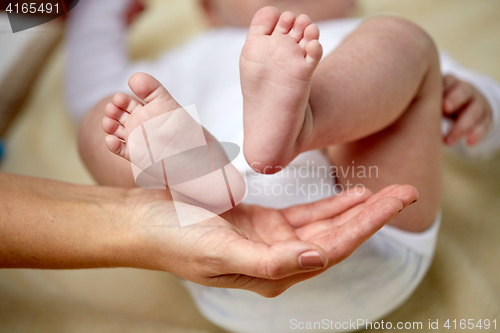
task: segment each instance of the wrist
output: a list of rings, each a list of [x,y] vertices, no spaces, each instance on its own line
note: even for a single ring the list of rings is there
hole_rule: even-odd
[[[58,230],[63,231],[69,226],[72,230],[68,235],[68,239],[61,244],[63,249],[69,249],[67,262],[72,264],[73,268],[101,268],[124,267],[137,267],[133,259],[137,250],[135,233],[133,228],[131,208],[129,204],[130,190],[118,188],[89,186],[80,188],[75,191],[76,196],[63,199],[60,205],[67,205],[72,200],[74,208],[67,207],[72,211],[71,215],[75,216],[75,211],[81,218],[69,223],[59,224]],[[70,221],[72,217],[68,216],[65,220]]]
[[[100,266],[109,267],[136,267],[135,263],[133,259],[136,251],[136,239],[132,221],[133,217],[131,213],[132,209],[128,204],[130,195],[130,190],[120,189],[111,189],[112,193],[108,193],[107,198],[103,200],[99,198],[96,204],[92,205],[96,208],[98,215],[94,221],[96,235],[90,239],[98,239],[100,244],[96,244],[97,254],[101,262]]]
[[[168,256],[170,244],[165,243],[165,237],[170,234],[170,231],[179,227],[177,217],[171,196],[169,192],[165,190],[148,190],[135,188],[125,190],[123,200],[115,203],[111,209],[120,211],[118,214],[119,218],[115,223],[120,226],[120,231],[117,235],[119,240],[116,246],[118,254],[114,257],[114,261],[119,263],[121,267],[130,267],[144,269],[163,271],[171,271],[168,267],[168,263],[163,259]]]
[[[73,249],[68,261],[76,266],[67,268],[100,268],[123,267],[135,267],[132,260],[134,251],[134,234],[131,222],[130,207],[127,206],[128,190],[115,188],[91,186],[81,191],[75,198],[71,198],[75,203],[76,207],[72,208],[73,212],[80,210],[79,215],[84,218],[73,222],[73,235],[67,241]],[[59,225],[59,231],[63,225]]]

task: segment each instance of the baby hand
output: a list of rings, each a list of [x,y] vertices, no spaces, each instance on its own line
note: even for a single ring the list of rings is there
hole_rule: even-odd
[[[135,21],[145,9],[145,0],[132,0],[126,12],[125,17],[127,25],[130,25],[135,22]]]
[[[479,143],[484,137],[488,131],[492,123],[492,109],[485,97],[472,85],[458,79],[452,75],[446,75],[443,79],[444,88],[443,107],[443,113],[445,117],[453,120],[452,126],[449,132],[444,136],[444,144],[451,146],[457,143],[462,137],[466,136],[466,141],[469,146],[473,146]]]

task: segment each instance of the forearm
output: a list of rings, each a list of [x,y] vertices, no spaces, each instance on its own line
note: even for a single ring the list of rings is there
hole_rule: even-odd
[[[134,266],[130,259],[135,250],[129,221],[131,217],[127,213],[126,202],[127,194],[126,190],[66,184],[52,181],[5,174],[0,174],[0,202],[2,206],[0,217],[0,268],[35,268],[58,269],[95,268],[103,267]]]

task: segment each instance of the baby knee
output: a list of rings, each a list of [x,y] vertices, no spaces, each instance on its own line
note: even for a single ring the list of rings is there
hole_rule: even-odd
[[[422,28],[416,24],[410,21],[400,17],[388,15],[384,15],[382,16],[378,16],[368,19],[364,24],[368,24],[373,31],[378,31],[383,37],[388,38],[397,46],[400,47],[402,52],[406,53],[410,52],[419,56],[424,56],[438,59],[438,50],[436,44],[431,36]]]

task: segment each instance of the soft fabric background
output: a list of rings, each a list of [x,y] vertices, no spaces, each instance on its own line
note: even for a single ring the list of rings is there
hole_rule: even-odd
[[[0,332],[222,332],[198,313],[187,293],[174,277],[166,273],[127,269],[100,270],[61,271],[7,270],[0,271]],[[447,155],[445,168],[444,217],[435,260],[426,278],[412,297],[399,309],[387,317],[385,321],[397,322],[439,320],[441,324],[447,319],[496,319],[500,325],[500,241],[500,157],[488,162],[463,160]],[[66,113],[63,97],[63,79],[64,51],[61,44],[54,52],[25,102],[22,115],[15,123],[8,135],[8,154],[1,167],[2,171],[85,184],[93,183],[79,160],[76,148],[76,127]],[[496,0],[367,0],[361,2],[360,14],[372,14],[380,12],[397,13],[422,25],[452,57],[469,67],[483,72],[500,81],[500,1]],[[203,28],[200,14],[192,0],[154,0],[146,14],[132,30],[130,49],[133,57],[153,59],[170,47],[178,45]],[[442,329],[435,332],[450,332]]]

